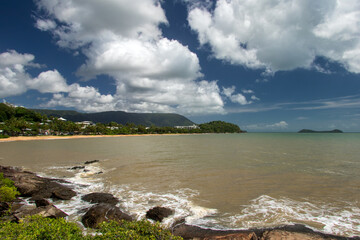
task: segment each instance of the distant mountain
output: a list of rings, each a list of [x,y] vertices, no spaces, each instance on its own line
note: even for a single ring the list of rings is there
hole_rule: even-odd
[[[336,129],[329,131],[316,131],[308,129],[303,129],[298,132],[299,133],[343,133],[343,131]]]
[[[193,125],[194,123],[182,115],[169,113],[129,113],[121,111],[113,111],[93,113],[81,113],[76,111],[62,110],[33,109],[31,109],[41,114],[44,114],[48,116],[58,117],[62,117],[66,119],[74,122],[85,121],[91,121],[97,123],[105,123],[116,122],[124,125],[128,123],[133,123],[136,125],[152,126],[153,125],[160,127],[164,127],[167,126],[171,127],[178,126],[186,126]]]

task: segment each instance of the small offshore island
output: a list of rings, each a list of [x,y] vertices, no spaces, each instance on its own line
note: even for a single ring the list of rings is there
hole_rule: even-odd
[[[344,132],[338,129],[336,129],[328,131],[318,131],[307,129],[303,129],[297,132],[300,133],[342,133]]]

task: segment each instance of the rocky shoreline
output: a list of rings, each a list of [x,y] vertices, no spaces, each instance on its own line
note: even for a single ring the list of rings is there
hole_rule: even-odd
[[[61,179],[54,179],[39,177],[34,173],[11,167],[0,166],[0,172],[3,172],[4,177],[12,180],[23,198],[28,198],[28,203],[19,198],[12,203],[8,203],[4,202],[0,203],[0,214],[4,215],[5,212],[10,214],[4,217],[3,220],[18,222],[26,216],[37,215],[53,218],[63,218],[68,215],[54,206],[49,200],[50,198],[54,203],[58,200],[69,200],[78,194],[68,186],[69,183]],[[183,237],[184,239],[215,240],[278,240],[283,239],[320,240],[324,239],[345,240],[360,240],[360,237],[345,237],[332,235],[314,231],[303,225],[292,225],[266,229],[232,230],[221,230],[207,229],[195,226],[185,224],[183,220],[171,226],[171,230],[174,235]],[[82,201],[95,204],[88,209],[84,209],[84,213],[81,219],[83,226],[87,228],[96,228],[99,223],[110,220],[125,220],[130,221],[134,219],[115,205],[120,201],[109,193],[91,193],[81,197]],[[146,218],[161,222],[165,218],[173,214],[174,210],[159,206],[148,210],[146,214]],[[88,162],[85,164],[90,164],[93,162]]]

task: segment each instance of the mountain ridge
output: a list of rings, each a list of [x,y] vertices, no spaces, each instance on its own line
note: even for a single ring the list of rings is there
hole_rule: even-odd
[[[74,122],[87,121],[91,121],[97,123],[105,123],[116,122],[120,124],[126,125],[128,123],[132,123],[136,125],[153,126],[165,127],[167,126],[171,127],[178,126],[187,126],[195,124],[194,122],[183,116],[179,114],[171,113],[130,113],[122,111],[109,111],[94,113],[83,113],[72,110],[61,110],[39,109],[30,109],[41,114],[44,114],[48,116],[58,117],[62,117],[66,119]]]

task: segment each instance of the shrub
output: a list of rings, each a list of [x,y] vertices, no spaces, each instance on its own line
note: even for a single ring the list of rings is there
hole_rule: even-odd
[[[82,239],[89,240],[117,239],[124,240],[132,239],[133,240],[181,240],[182,238],[171,234],[169,230],[163,229],[158,223],[153,224],[145,220],[134,222],[126,222],[128,221],[117,222],[113,221],[100,224],[100,229],[97,230],[98,235],[90,235],[84,236],[81,229],[74,223],[66,221],[67,220],[61,218],[59,219],[45,218],[38,216],[31,216],[19,223],[10,222],[0,223],[0,239],[8,240],[12,239],[27,240],[33,240],[37,239],[46,240],[65,239],[78,240]]]
[[[14,200],[19,193],[14,185],[14,183],[12,180],[5,178],[4,179],[3,173],[0,173],[0,202],[5,202]]]
[[[151,240],[170,240],[168,239],[177,240],[181,240],[182,238],[177,236],[173,236],[170,231],[162,228],[159,223],[153,224],[146,220],[136,221],[131,222],[127,221],[116,222],[114,221],[101,223],[98,232],[102,234],[93,237],[97,240],[102,239],[128,239]]]
[[[0,239],[23,239],[30,240],[41,239],[45,240],[62,239],[75,239],[73,240],[81,239],[85,239],[80,228],[74,223],[68,222],[64,219],[61,218],[59,219],[44,218],[39,216],[34,216],[25,219],[25,220],[19,223],[7,222],[0,224]]]

